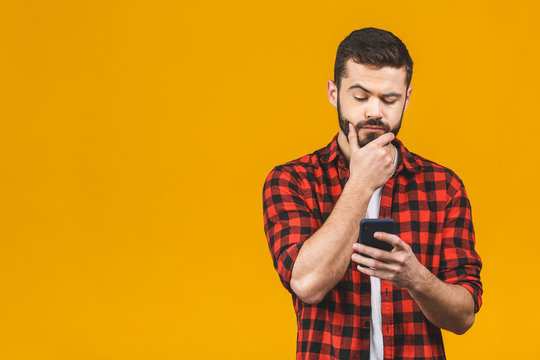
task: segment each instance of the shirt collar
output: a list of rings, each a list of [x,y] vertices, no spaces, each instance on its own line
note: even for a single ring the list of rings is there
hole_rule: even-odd
[[[399,154],[399,162],[395,173],[399,173],[402,169],[413,173],[417,173],[422,170],[422,166],[418,159],[411,153],[407,149],[397,137],[392,142],[397,149]],[[344,157],[339,148],[338,140],[338,134],[336,134],[331,141],[323,150],[321,155],[322,159],[329,163],[336,161],[346,166],[346,162]]]

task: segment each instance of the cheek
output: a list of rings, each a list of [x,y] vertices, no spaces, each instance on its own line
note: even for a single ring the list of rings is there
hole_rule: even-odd
[[[352,106],[342,107],[341,111],[343,116],[348,119],[352,120],[357,121],[362,119],[362,107],[358,105],[356,106]]]
[[[392,124],[396,124],[400,121],[402,114],[402,109],[403,104],[399,105],[393,105],[395,106],[390,109],[385,109],[387,110],[383,113],[388,121]]]

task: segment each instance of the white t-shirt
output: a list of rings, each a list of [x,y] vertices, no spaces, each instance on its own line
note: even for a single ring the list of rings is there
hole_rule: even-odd
[[[370,278],[371,288],[371,316],[370,339],[370,360],[383,360],[384,354],[382,326],[381,301],[381,287],[379,278],[371,276]],[[379,218],[380,205],[382,194],[382,187],[379,187],[373,194],[369,202],[365,218]],[[398,152],[394,145],[391,146],[395,148],[394,171],[396,169],[398,157]]]

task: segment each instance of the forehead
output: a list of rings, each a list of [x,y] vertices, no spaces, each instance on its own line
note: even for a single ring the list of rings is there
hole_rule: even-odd
[[[397,68],[385,66],[381,68],[377,68],[373,66],[363,64],[359,64],[350,59],[345,63],[346,74],[341,80],[341,87],[346,89],[350,86],[356,84],[379,91],[395,91],[399,90],[403,91],[406,87],[405,78],[406,80],[406,72],[405,67]]]

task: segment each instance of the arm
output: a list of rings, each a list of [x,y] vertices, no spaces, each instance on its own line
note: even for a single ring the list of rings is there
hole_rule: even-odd
[[[444,282],[435,277],[429,270],[422,266],[419,280],[411,285],[408,290],[412,298],[417,302],[427,319],[438,327],[451,331],[459,335],[463,334],[473,325],[475,318],[475,305],[471,293],[461,286]]]
[[[392,253],[358,244],[353,245],[354,250],[373,257],[373,260],[357,254],[352,255],[353,261],[371,268],[365,268],[358,266],[358,270],[366,274],[390,281],[394,286],[407,289],[412,298],[416,301],[423,313],[430,322],[439,327],[453,332],[457,334],[463,334],[471,327],[474,321],[475,308],[473,299],[470,293],[462,286],[441,281],[419,262],[409,246],[396,235],[384,233],[376,233],[376,237],[393,245]]]
[[[307,303],[318,303],[342,278],[349,264],[352,253],[352,244],[357,240],[360,220],[365,216],[366,209],[373,191],[387,181],[393,170],[393,163],[388,145],[394,136],[391,132],[382,136],[360,149],[358,145],[356,132],[353,127],[349,133],[349,142],[351,158],[349,179],[331,214],[322,226],[316,232],[311,231],[316,227],[316,222],[310,212],[297,180],[293,185],[290,174],[281,174],[282,178],[268,180],[265,189],[265,222],[267,235],[275,266],[285,287]]]
[[[371,196],[370,191],[359,191],[357,186],[352,182],[348,182],[343,191],[331,214],[322,226],[309,238],[305,241],[300,250],[292,271],[291,282],[291,287],[294,292],[302,301],[312,304],[319,303],[326,295],[342,278],[349,265],[352,252],[352,244],[357,241],[360,221],[364,216]]]
[[[395,138],[392,133],[385,134],[374,140],[361,149],[358,144],[358,137],[354,127],[349,125],[350,172],[349,179],[330,216],[317,232],[307,239],[300,250],[292,271],[291,284],[292,290],[305,302],[313,304],[320,302],[326,295],[342,278],[349,265],[352,252],[352,245],[358,240],[359,226],[360,222],[365,216],[370,199],[374,191],[389,179],[393,171],[393,159],[389,155],[390,149],[387,145]]]
[[[481,267],[481,261],[474,248],[475,241],[469,202],[462,184],[454,179],[451,184],[453,195],[447,206],[446,217],[444,226],[440,268],[437,277],[419,262],[409,246],[396,235],[381,233],[375,234],[380,239],[394,245],[392,252],[385,252],[358,244],[352,245],[355,250],[373,257],[373,260],[353,253],[353,260],[374,269],[358,267],[361,272],[390,281],[394,286],[406,288],[411,296],[417,303],[428,320],[438,327],[451,331],[457,334],[463,334],[471,327],[474,322],[475,313],[480,309],[482,290],[479,275]]]

